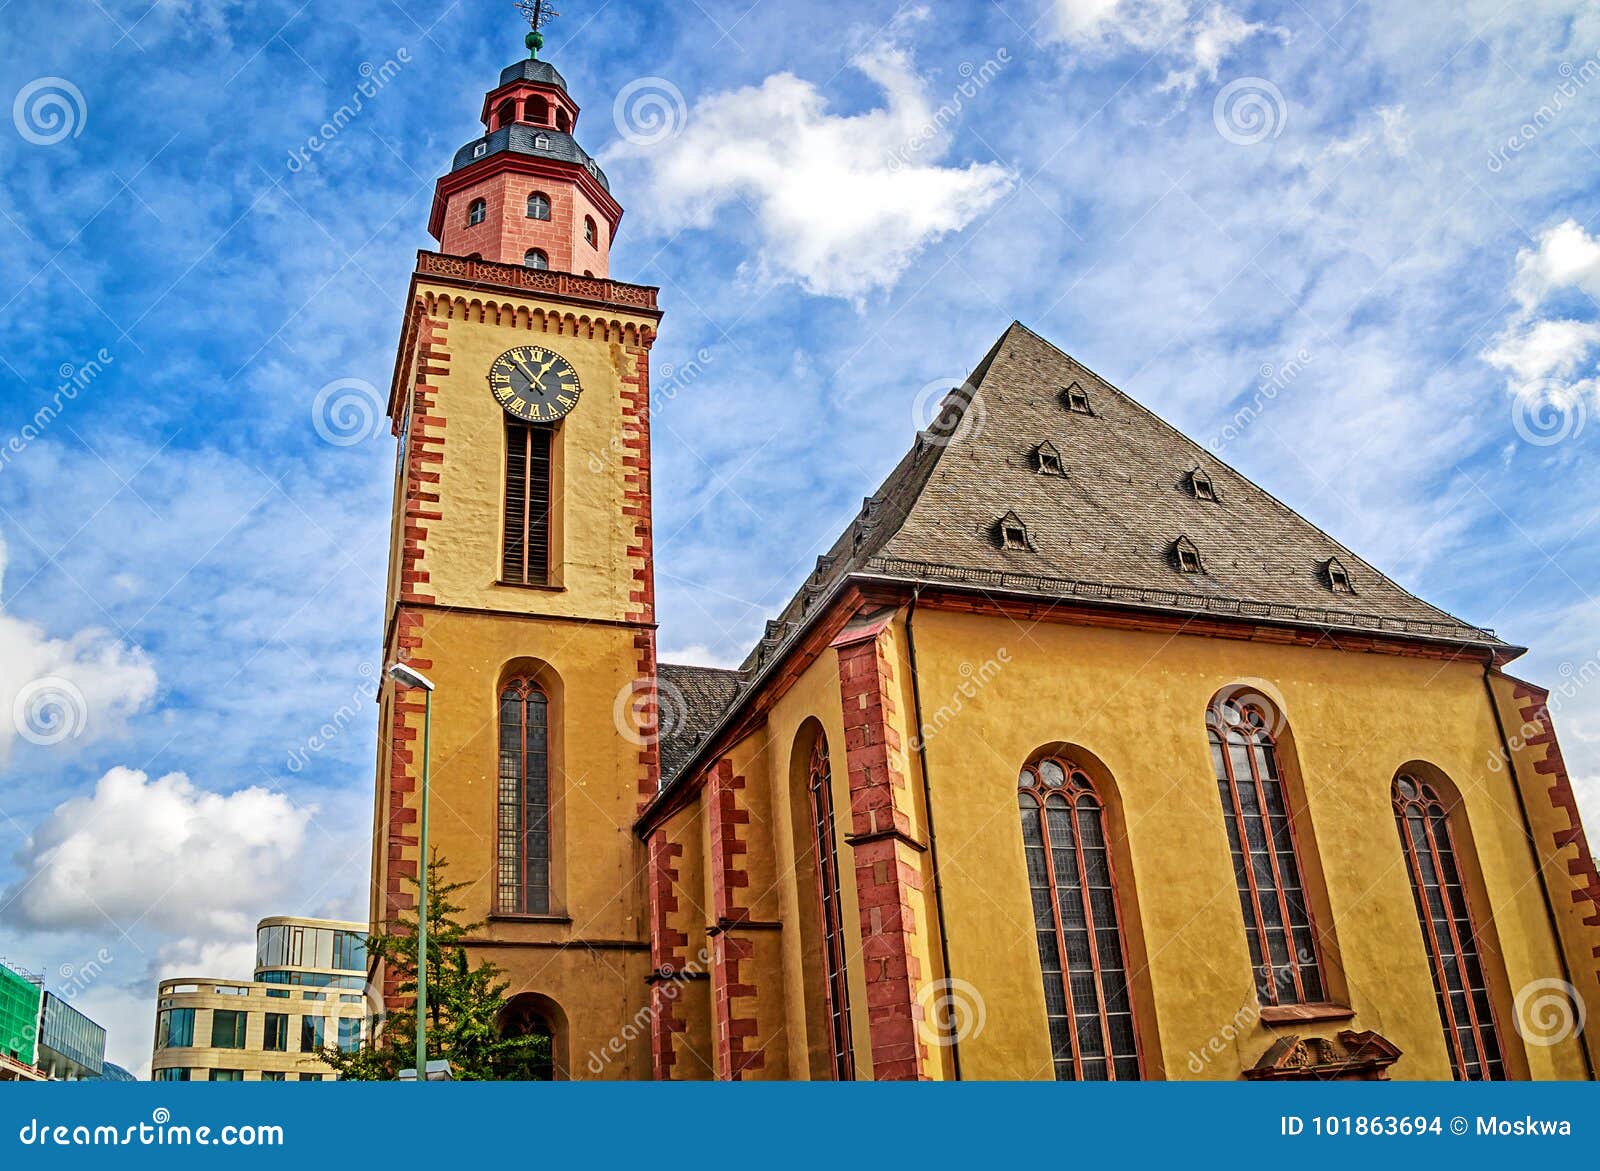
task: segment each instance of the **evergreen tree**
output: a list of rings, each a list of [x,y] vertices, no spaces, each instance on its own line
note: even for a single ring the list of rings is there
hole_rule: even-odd
[[[434,850],[428,864],[428,1000],[427,1059],[449,1061],[456,1080],[547,1080],[551,1069],[550,1039],[545,1036],[501,1037],[500,1020],[507,1003],[501,969],[489,962],[470,964],[462,941],[483,924],[459,922],[455,917],[463,908],[451,898],[468,884],[443,882],[442,875],[448,864]],[[322,1056],[345,1080],[397,1080],[400,1071],[416,1065],[416,1030],[415,1001],[418,943],[417,918],[414,914],[391,919],[389,932],[368,937],[368,959],[379,958],[399,979],[398,992],[413,996],[412,1005],[388,1013],[376,1037],[368,1036],[352,1053],[330,1048]]]

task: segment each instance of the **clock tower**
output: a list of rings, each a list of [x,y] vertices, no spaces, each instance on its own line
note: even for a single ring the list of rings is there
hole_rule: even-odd
[[[561,75],[547,62],[530,58],[507,67],[482,104],[483,132],[460,148],[436,189],[428,228],[439,250],[420,252],[411,284],[388,404],[398,450],[384,633],[386,662],[403,661],[434,683],[428,729],[429,839],[472,922],[471,952],[503,969],[512,1001],[504,1028],[550,1033],[557,1077],[648,1077],[649,1033],[627,1027],[646,1007],[650,966],[642,847],[631,827],[660,780],[654,732],[656,669],[649,426],[649,358],[660,317],[656,289],[610,280],[610,247],[623,215],[602,169],[574,138],[580,112]],[[424,755],[424,692],[389,684],[380,697],[371,918],[375,932],[414,912]],[[393,973],[380,974],[391,1005],[401,1000]]]

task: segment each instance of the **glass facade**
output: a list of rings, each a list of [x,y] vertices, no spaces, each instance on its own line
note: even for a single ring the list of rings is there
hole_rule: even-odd
[[[106,1031],[58,996],[48,992],[44,994],[42,1021],[39,1040],[40,1048],[47,1048],[78,1067],[81,1076],[100,1077],[104,1070]]]
[[[339,1051],[345,1053],[356,1052],[360,1047],[362,1028],[362,1021],[358,1018],[341,1018],[338,1022],[338,1038],[337,1042]]]
[[[186,1068],[170,1068],[157,1070],[153,1073],[152,1080],[158,1082],[191,1081],[191,1071]]]
[[[289,1018],[287,1014],[273,1013],[266,1013],[264,1019],[263,1047],[266,1051],[279,1052],[286,1052],[288,1048],[289,1026]]]
[[[257,979],[263,983],[274,984],[361,989],[365,987],[365,976],[339,976],[326,973],[274,970],[264,970],[257,973]]]
[[[301,1033],[300,1051],[304,1053],[316,1053],[321,1051],[325,1044],[325,1019],[321,1017],[305,1016],[300,1019],[302,1024]]]
[[[244,1049],[248,1016],[244,1011],[213,1010],[211,1036],[211,1044],[213,1048],[226,1049]]]
[[[212,1069],[209,1080],[216,1082],[241,1082],[245,1080],[242,1070],[230,1069]]]
[[[327,969],[362,973],[363,978],[367,968],[366,939],[363,933],[332,928],[279,924],[258,928],[256,966],[258,979],[267,980],[271,969],[302,968]],[[274,982],[311,982],[280,979]]]
[[[168,1048],[191,1047],[194,1043],[195,1010],[189,1008],[161,1010],[158,1015],[156,1042],[157,1050]]]
[[[35,1065],[38,1028],[42,999],[42,988],[3,964],[0,964],[0,1052],[28,1066]]]

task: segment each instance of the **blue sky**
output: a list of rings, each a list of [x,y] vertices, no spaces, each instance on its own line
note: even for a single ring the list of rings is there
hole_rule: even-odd
[[[667,316],[656,352],[656,508],[663,656],[734,662],[926,421],[932,393],[957,383],[1015,317],[1134,395],[1429,600],[1535,650],[1514,669],[1566,691],[1558,724],[1592,824],[1600,816],[1600,638],[1596,362],[1600,341],[1600,15],[1578,2],[1363,4],[1062,0],[951,4],[567,3],[546,49],[584,108],[577,137],[605,162],[626,214],[612,258],[616,277],[660,285]],[[66,970],[97,969],[78,1001],[112,1028],[112,1058],[144,1068],[158,974],[244,975],[254,919],[268,913],[364,914],[392,442],[371,411],[388,380],[406,284],[437,176],[474,130],[483,93],[522,49],[511,4],[0,0],[0,302],[0,701],[33,717],[0,724],[0,953],[63,984]]]

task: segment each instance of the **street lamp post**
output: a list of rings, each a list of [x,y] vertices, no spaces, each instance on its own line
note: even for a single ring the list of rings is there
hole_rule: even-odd
[[[418,940],[416,1022],[416,1067],[419,1081],[426,1081],[427,1062],[426,1043],[428,927],[429,744],[431,727],[431,697],[436,685],[426,677],[402,663],[396,662],[387,671],[389,678],[399,685],[424,690],[424,720],[419,802]]]

